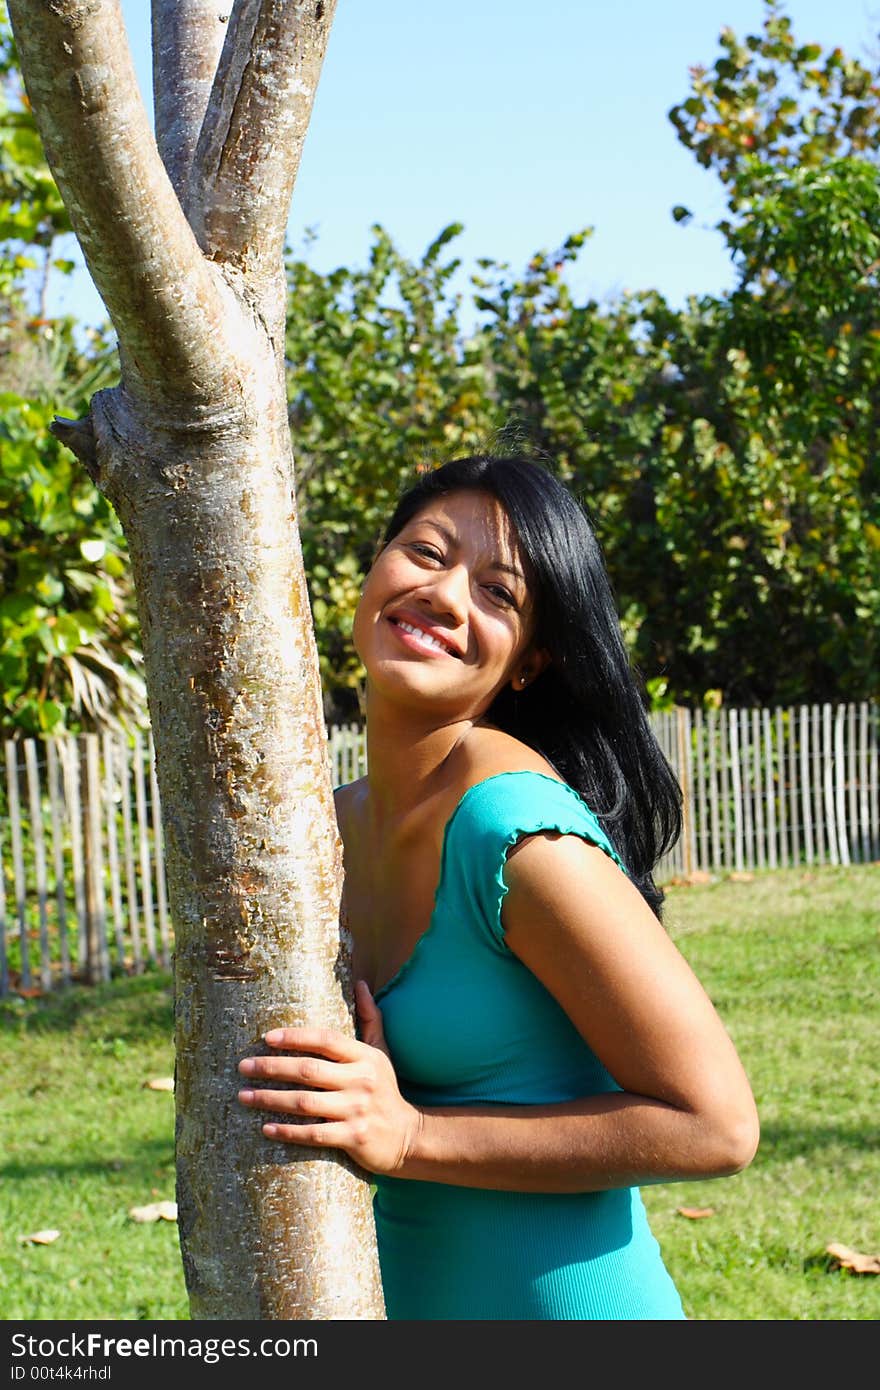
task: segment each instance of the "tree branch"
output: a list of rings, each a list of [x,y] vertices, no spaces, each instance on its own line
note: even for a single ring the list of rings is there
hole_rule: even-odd
[[[128,385],[133,394],[178,397],[222,392],[229,368],[219,361],[212,340],[216,327],[228,319],[230,298],[213,268],[204,261],[162,164],[140,95],[118,0],[9,0],[8,7],[22,66],[22,74],[46,154],[93,279],[118,335]]]
[[[82,464],[93,481],[98,483],[98,462],[95,435],[90,417],[74,420],[56,415],[48,430],[72,452]]]
[[[290,204],[337,0],[236,0],[194,162],[186,207],[199,242],[207,254],[236,267],[260,280],[275,273],[281,259]]]
[[[182,202],[227,29],[232,0],[151,0],[153,96],[156,138],[159,151],[173,186]]]

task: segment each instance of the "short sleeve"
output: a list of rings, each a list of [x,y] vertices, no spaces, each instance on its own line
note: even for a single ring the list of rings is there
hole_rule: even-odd
[[[543,831],[574,834],[599,847],[626,872],[624,864],[595,815],[573,787],[546,774],[528,770],[499,773],[471,786],[462,798],[450,822],[445,836],[442,876],[463,899],[497,949],[509,953],[500,916],[507,889],[503,871],[509,849],[521,837]]]

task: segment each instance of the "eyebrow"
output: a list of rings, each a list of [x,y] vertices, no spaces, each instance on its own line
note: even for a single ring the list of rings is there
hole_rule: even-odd
[[[422,523],[429,526],[438,531],[449,543],[452,547],[457,549],[459,544],[455,536],[449,529],[437,522],[428,518],[418,518]],[[509,574],[526,583],[526,576],[516,567],[495,559],[492,563],[492,567]]]

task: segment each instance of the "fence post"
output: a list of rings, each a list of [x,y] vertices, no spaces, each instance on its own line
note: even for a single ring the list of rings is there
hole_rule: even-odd
[[[64,799],[58,737],[49,737],[46,742],[48,791],[49,795],[52,838],[53,868],[55,879],[56,906],[59,938],[60,968],[61,983],[66,986],[71,983],[71,968],[67,918],[66,881],[63,839]]]
[[[101,838],[101,790],[98,737],[95,733],[80,736],[80,760],[82,796],[85,895],[86,914],[86,973],[89,983],[97,983],[109,980],[110,975],[106,936],[106,916],[103,887],[103,858]]]
[[[859,816],[861,835],[861,862],[868,862],[871,857],[871,847],[869,803],[868,752],[869,708],[867,702],[862,702],[859,707],[859,766],[858,775],[859,797]]]
[[[38,907],[40,955],[40,984],[43,991],[50,991],[52,984],[48,913],[47,907],[48,895],[45,844],[42,813],[42,802],[36,740],[28,737],[23,743],[30,816],[30,831],[34,860]]]
[[[142,896],[148,957],[152,964],[158,964],[157,948],[154,917],[148,819],[147,815],[145,781],[145,764],[146,756],[143,737],[135,730],[133,764],[136,804],[136,811]]]
[[[730,757],[730,771],[734,826],[733,837],[734,842],[733,863],[736,871],[741,872],[744,867],[743,842],[743,799],[741,777],[739,734],[739,712],[735,709],[730,709],[728,721]]]
[[[690,724],[689,713],[684,707],[678,707],[676,712],[678,743],[678,772],[682,793],[682,823],[681,840],[683,860],[683,874],[688,877],[694,870],[694,859],[692,842],[693,816],[691,775]]]
[[[125,966],[125,945],[123,927],[116,815],[116,803],[115,740],[111,732],[105,731],[102,737],[102,748],[104,767],[104,797],[106,812],[108,863],[116,961],[119,967]]]
[[[846,706],[840,703],[835,711],[834,722],[834,762],[835,784],[834,800],[835,804],[838,852],[839,862],[844,865],[850,865],[849,838],[849,826],[847,822],[847,809],[845,796],[846,780],[846,766],[844,728],[844,722],[846,714]]]
[[[171,951],[169,939],[169,924],[166,893],[164,845],[161,817],[160,798],[155,761],[155,747],[151,731],[148,736],[147,759],[149,770],[149,777],[154,858],[158,917],[162,964],[167,969],[171,964]]]
[[[7,799],[11,836],[15,897],[18,920],[21,960],[21,984],[26,989],[32,986],[28,932],[27,909],[27,893],[24,856],[21,832],[21,815],[19,793],[18,744],[12,739],[5,741],[7,784]]]

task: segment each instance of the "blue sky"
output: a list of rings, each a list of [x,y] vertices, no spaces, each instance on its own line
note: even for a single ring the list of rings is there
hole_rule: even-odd
[[[569,278],[578,297],[603,299],[625,289],[658,288],[675,304],[690,293],[721,292],[732,283],[731,268],[715,225],[724,208],[719,183],[679,144],[666,112],[688,94],[688,66],[715,62],[720,29],[728,24],[741,36],[760,31],[765,8],[758,0],[433,0],[339,0],[291,210],[288,241],[300,249],[307,227],[318,233],[306,256],[321,271],[365,263],[372,225],[379,221],[406,255],[418,258],[445,224],[461,221],[465,229],[452,245],[464,264],[457,287],[467,291],[467,275],[479,256],[490,256],[520,270],[536,250],[553,250],[570,233],[588,225],[596,230]],[[880,0],[789,0],[785,7],[798,41],[842,46],[851,56],[872,62],[878,50]],[[106,318],[89,276],[83,268],[67,283],[55,282],[52,312],[73,314],[85,325]],[[151,91],[148,0],[123,0],[122,7],[143,91]],[[696,213],[687,227],[673,222],[670,209],[681,202]]]

